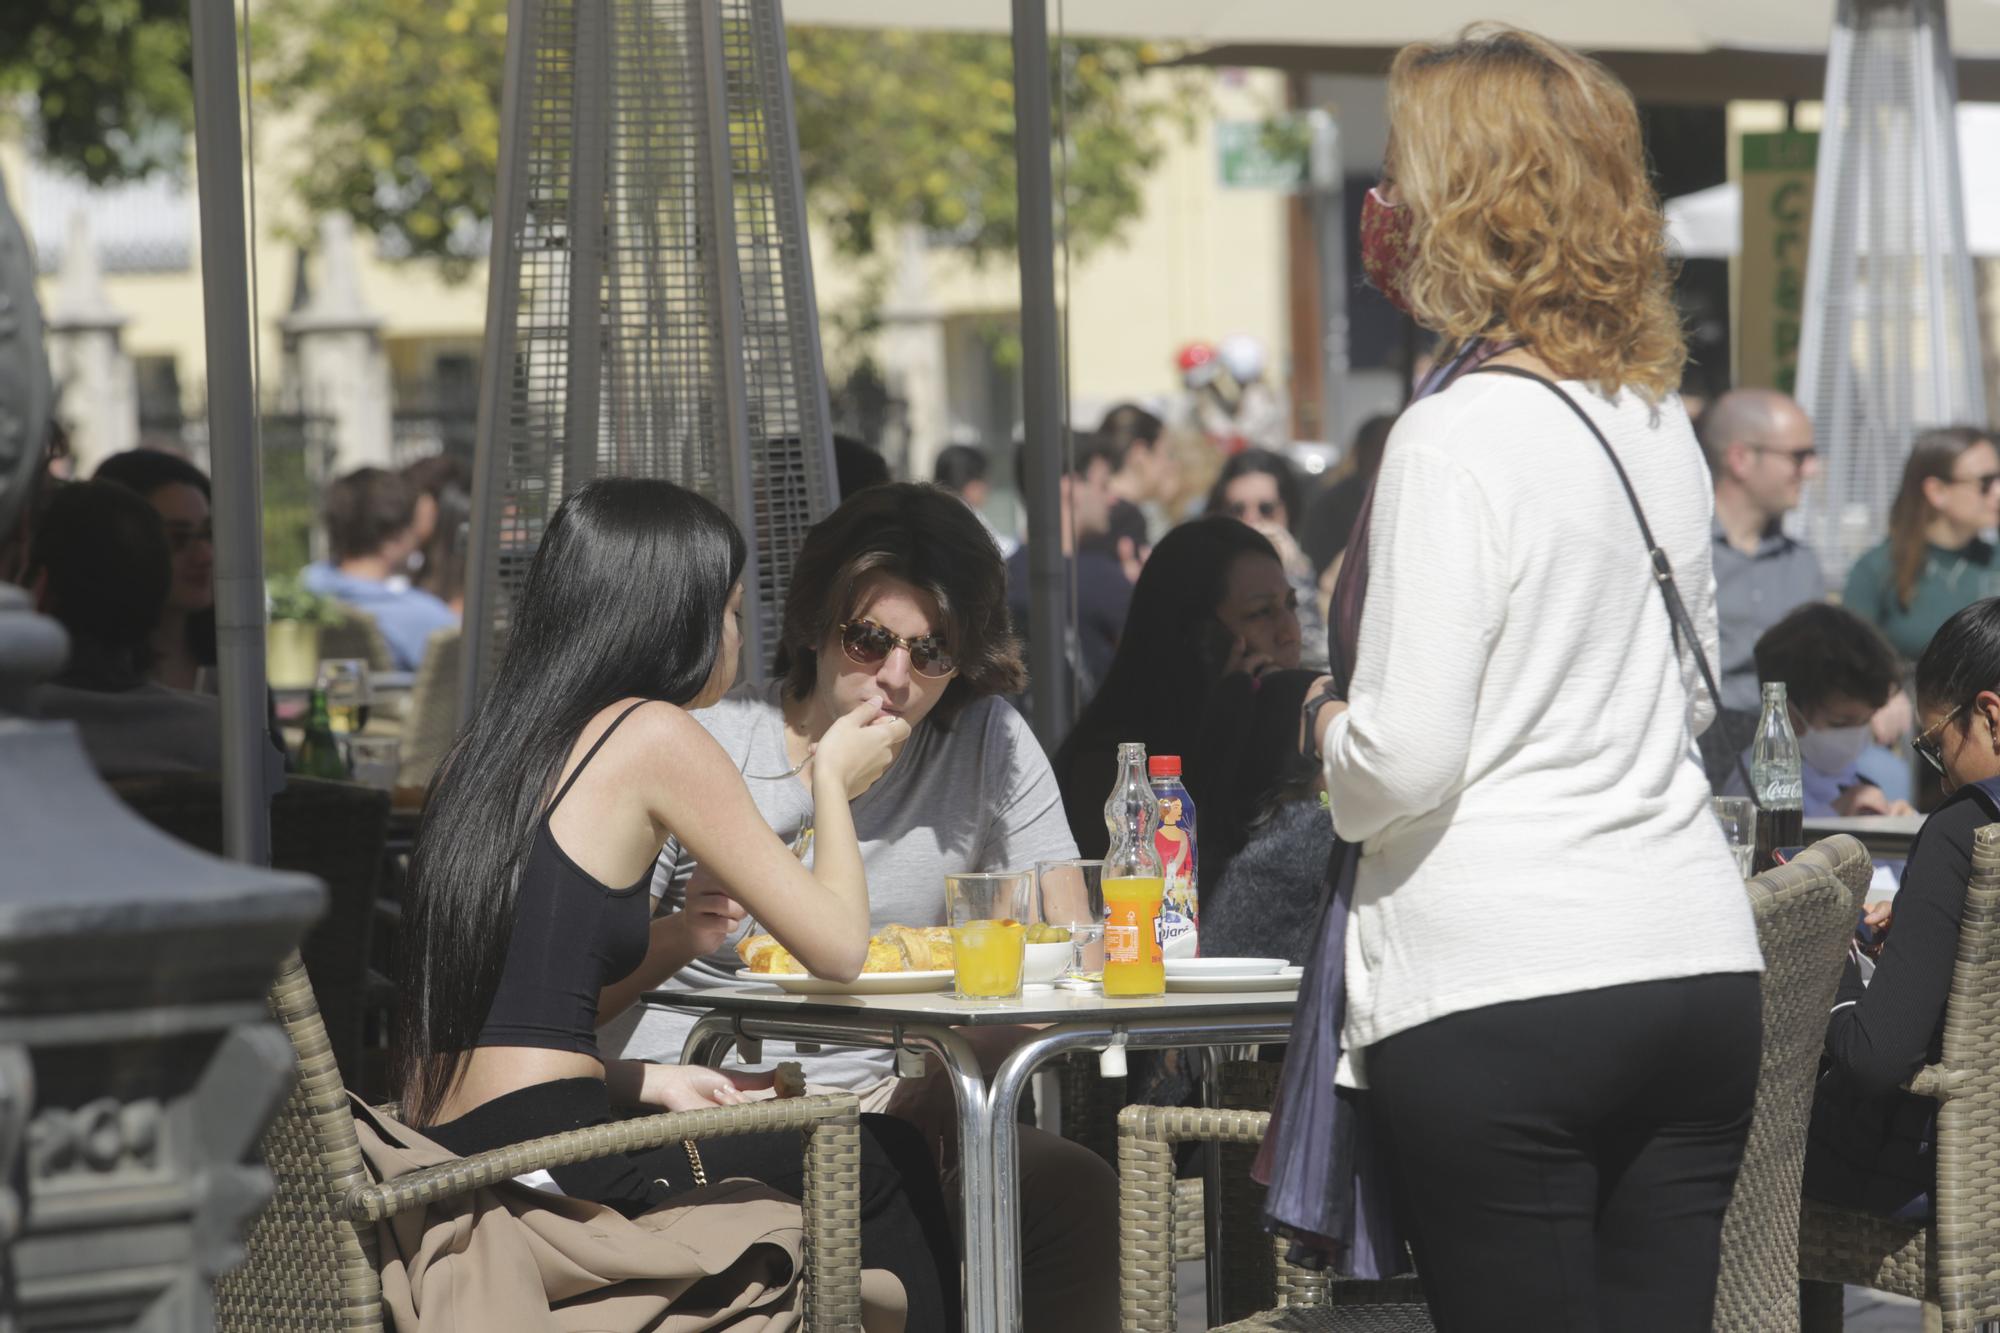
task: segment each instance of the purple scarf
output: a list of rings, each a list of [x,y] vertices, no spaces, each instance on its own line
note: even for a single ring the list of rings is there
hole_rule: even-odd
[[[1379,1279],[1407,1271],[1406,1247],[1390,1212],[1387,1179],[1357,1092],[1334,1085],[1345,1006],[1344,947],[1359,847],[1336,838],[1326,879],[1330,886],[1309,953],[1272,1121],[1251,1172],[1254,1179],[1269,1186],[1264,1207],[1266,1227],[1291,1241],[1290,1261],[1315,1269],[1327,1267],[1352,1278]],[[1329,616],[1329,655],[1336,694],[1345,699],[1351,684],[1368,576],[1368,539],[1374,495],[1372,482],[1351,533]],[[1479,340],[1427,373],[1412,401],[1441,392],[1460,377],[1519,344]]]

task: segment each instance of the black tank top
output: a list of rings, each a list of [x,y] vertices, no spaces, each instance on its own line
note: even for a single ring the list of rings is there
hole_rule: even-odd
[[[549,820],[574,783],[619,725],[646,700],[625,709],[594,743],[539,820],[516,896],[511,939],[498,990],[475,1045],[537,1047],[598,1055],[595,1032],[600,990],[636,971],[648,951],[651,867],[626,889],[609,889],[574,863],[556,843]]]

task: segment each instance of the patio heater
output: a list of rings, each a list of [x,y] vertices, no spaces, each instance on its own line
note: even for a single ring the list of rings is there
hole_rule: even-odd
[[[511,0],[502,103],[502,136],[478,417],[466,630],[466,708],[491,676],[532,556],[548,521],[565,495],[597,475],[670,479],[715,500],[739,522],[749,544],[744,674],[768,675],[784,598],[802,534],[835,503],[828,404],[809,254],[782,14],[778,0]]]
[[[1829,47],[1797,377],[1798,397],[1813,419],[1823,470],[1801,507],[1806,539],[1816,546],[1830,577],[1837,580],[1856,556],[1880,539],[1913,436],[1929,426],[1986,423],[1975,282],[1966,240],[1956,137],[1956,85],[1943,0],[1840,0]]]

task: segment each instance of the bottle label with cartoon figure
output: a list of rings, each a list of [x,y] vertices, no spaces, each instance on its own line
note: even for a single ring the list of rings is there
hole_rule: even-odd
[[[1194,805],[1178,777],[1156,777],[1151,780],[1161,811],[1160,827],[1155,835],[1155,849],[1163,869],[1164,895],[1161,918],[1163,951],[1166,958],[1191,958],[1198,954],[1197,846]]]

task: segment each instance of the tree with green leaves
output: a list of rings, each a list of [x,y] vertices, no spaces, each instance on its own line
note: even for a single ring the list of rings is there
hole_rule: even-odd
[[[186,131],[192,123],[191,62],[186,0],[17,0],[0,23],[0,92],[10,104],[29,100],[43,154],[98,183],[184,168],[187,158]]]
[[[495,201],[507,0],[260,0],[253,52],[257,103],[288,114],[301,129],[300,151],[284,164],[300,216],[342,211],[401,251],[466,273]],[[1012,58],[1006,35],[796,28],[788,36],[808,203],[843,254],[863,262],[884,256],[898,227],[919,225],[976,258],[1011,255],[1017,243]],[[27,21],[0,27],[0,86],[35,96],[46,153],[99,181],[185,163],[183,130],[190,115],[186,0],[29,0]],[[1139,212],[1144,178],[1158,161],[1168,134],[1190,122],[1197,102],[1190,83],[1141,79],[1150,52],[1137,43],[1083,40],[1060,45],[1057,84],[1069,244],[1080,252],[1114,237]]]
[[[293,184],[307,211],[345,210],[365,227],[403,242],[411,253],[452,260],[461,255],[468,226],[491,216],[497,167],[499,91],[505,39],[505,0],[265,0],[265,78],[277,103],[309,117],[311,155]],[[1017,241],[1011,49],[1006,36],[800,28],[788,34],[803,170],[810,205],[848,256],[873,258],[900,224],[915,224],[942,233],[976,256],[1012,252]],[[1187,101],[1140,84],[1145,53],[1137,44],[1091,41],[1064,46],[1062,121],[1069,139],[1070,241],[1082,249],[1113,236],[1139,209],[1143,177],[1159,159],[1169,127],[1189,116]]]

